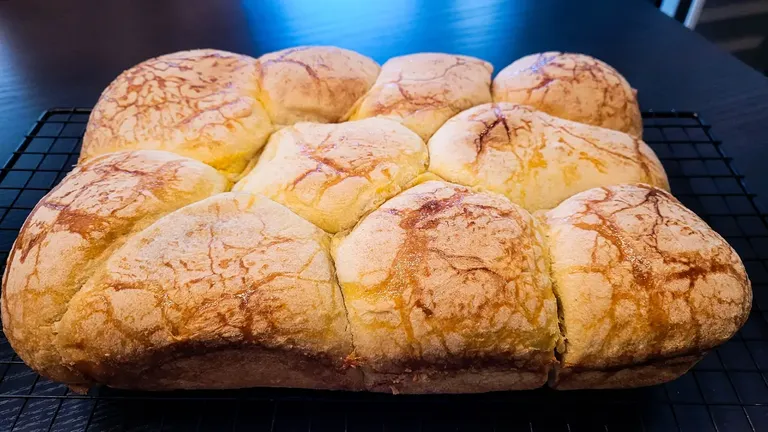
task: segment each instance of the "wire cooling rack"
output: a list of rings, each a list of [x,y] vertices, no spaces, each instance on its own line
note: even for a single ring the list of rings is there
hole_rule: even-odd
[[[664,385],[635,390],[558,392],[545,388],[532,391],[471,395],[405,396],[280,389],[146,393],[99,388],[84,396],[71,393],[65,386],[46,380],[26,367],[0,332],[0,431],[94,431],[111,430],[164,431],[168,430],[285,431],[551,431],[599,430],[604,431],[768,431],[768,229],[765,215],[757,206],[752,195],[709,129],[694,112],[649,112],[644,114],[645,140],[652,147],[665,165],[674,194],[715,228],[735,247],[744,261],[754,287],[754,307],[747,323],[735,338],[713,352],[682,378]],[[23,222],[37,201],[65,176],[77,160],[89,109],[54,109],[43,114],[0,172],[0,259],[3,264]]]

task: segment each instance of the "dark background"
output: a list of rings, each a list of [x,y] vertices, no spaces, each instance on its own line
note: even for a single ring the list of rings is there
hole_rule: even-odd
[[[212,47],[253,55],[302,44],[331,44],[355,50],[382,62],[392,56],[419,51],[444,51],[478,56],[493,63],[497,71],[522,55],[545,50],[579,51],[598,57],[615,66],[638,89],[642,109],[696,111],[714,127],[713,132],[726,143],[724,148],[733,158],[754,192],[762,195],[768,185],[768,171],[763,167],[768,157],[768,79],[655,9],[650,2],[641,0],[602,1],[534,0],[495,0],[465,1],[391,0],[380,2],[295,0],[291,1],[253,1],[141,0],[113,2],[78,0],[62,2],[38,0],[0,1],[0,160],[5,160],[43,109],[58,106],[92,106],[103,88],[121,71],[149,57],[181,49]]]
[[[768,0],[706,0],[698,21],[695,27],[695,31],[757,70],[768,76]]]

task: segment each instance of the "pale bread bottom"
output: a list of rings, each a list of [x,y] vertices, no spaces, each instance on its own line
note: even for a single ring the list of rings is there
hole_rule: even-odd
[[[364,368],[365,387],[370,391],[391,393],[418,394],[428,394],[443,393],[452,394],[534,389],[542,386],[547,382],[548,370],[534,371],[510,368],[493,368],[453,370],[421,369],[415,372],[395,373],[381,373]]]
[[[611,370],[592,370],[577,368],[563,368],[556,366],[549,382],[550,387],[560,390],[589,389],[610,389],[631,388],[649,386],[665,383],[673,380],[684,374],[696,364],[705,355],[703,353],[654,361],[639,365],[635,365]]]
[[[256,387],[280,387],[359,391],[364,389],[362,375],[359,369],[336,366],[342,364],[341,359],[337,362],[323,361],[297,353],[290,353],[280,350],[272,350],[261,348],[241,348],[216,351],[176,358],[137,374],[131,373],[100,376],[98,381],[115,388],[143,390],[196,389],[232,389]]]

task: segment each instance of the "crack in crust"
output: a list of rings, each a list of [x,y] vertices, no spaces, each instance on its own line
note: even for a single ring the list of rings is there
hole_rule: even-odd
[[[3,283],[2,309],[4,331],[15,350],[25,361],[44,375],[63,382],[75,384],[85,382],[79,372],[68,367],[53,344],[54,333],[52,326],[64,314],[69,301],[107,257],[131,235],[163,215],[180,207],[224,190],[228,185],[227,181],[212,168],[196,161],[160,151],[135,151],[105,155],[77,168],[38,203],[25,222],[11,251]]]
[[[493,102],[507,102],[525,104],[558,117],[593,125],[618,130],[637,137],[642,136],[642,120],[635,91],[624,78],[613,68],[600,60],[581,54],[547,52],[524,57],[514,62],[502,70],[493,81]]]
[[[353,120],[376,116],[381,116],[399,121],[426,140],[448,119],[463,110],[473,106],[491,101],[490,88],[492,65],[474,57],[425,53],[392,58],[382,66],[381,73],[368,93],[359,101],[348,117]]]
[[[324,232],[272,201],[251,194],[224,193],[188,206],[165,217],[132,238],[108,259],[104,266],[72,300],[57,329],[56,343],[67,362],[92,380],[119,387],[154,388],[157,371],[194,357],[234,349],[252,352],[251,365],[244,368],[242,376],[233,376],[216,386],[228,387],[227,382],[236,382],[235,386],[270,385],[276,378],[268,376],[276,365],[258,364],[270,353],[284,352],[286,358],[302,358],[317,375],[313,388],[357,388],[356,373],[343,368],[343,360],[352,350],[347,322],[328,250],[331,240]],[[166,384],[183,382],[193,388],[209,380],[196,372],[182,370],[177,377],[159,376]],[[293,372],[304,381],[310,379],[306,370]]]
[[[567,376],[582,371],[620,370],[648,364],[652,367],[678,357],[691,356],[696,359],[703,353],[730,338],[744,323],[751,307],[751,288],[744,267],[733,249],[692,212],[686,209],[666,191],[639,184],[593,189],[574,196],[545,214],[555,291],[562,305],[565,345],[561,365]],[[629,374],[622,378],[627,382],[610,382],[611,386],[648,385],[652,383]],[[611,380],[610,376],[594,376],[595,385],[600,386],[600,380]],[[676,368],[682,373],[694,363]]]
[[[121,150],[142,149],[166,150],[201,161],[230,174],[238,174],[265,142],[272,129],[271,122],[257,98],[256,60],[249,57],[216,50],[195,50],[169,54],[145,61],[122,73],[105,89],[93,110],[84,137],[80,162],[86,161],[98,155]]]
[[[644,182],[667,189],[668,185],[664,170],[652,150],[641,140],[623,133],[557,118],[525,106],[507,103],[481,105],[465,111],[446,122],[429,141],[430,161],[429,170],[447,180],[503,194],[516,203],[531,211],[555,206],[564,199],[576,193],[598,186],[632,182]]]
[[[257,166],[237,184],[234,189],[264,195],[288,207],[326,231],[333,233],[350,228],[366,213],[377,207],[387,199],[403,190],[408,183],[426,170],[428,156],[426,146],[417,135],[398,123],[384,119],[368,119],[333,125],[302,123],[284,129],[273,135]]]
[[[389,201],[366,217],[335,249],[337,271],[349,313],[356,349],[368,383],[373,389],[395,385],[401,391],[430,391],[429,386],[451,392],[478,391],[469,380],[461,380],[487,368],[487,373],[504,370],[509,376],[490,388],[533,388],[542,384],[554,359],[553,350],[558,337],[556,308],[539,234],[532,216],[500,196],[474,193],[463,187],[432,180],[412,188]],[[454,387],[444,388],[440,381],[456,380]]]
[[[322,123],[338,123],[360,97],[368,91],[375,81],[380,69],[379,65],[371,59],[355,52],[339,48],[326,46],[308,46],[288,49],[267,54],[258,59],[257,73],[260,90],[259,98],[275,124],[288,125],[303,121],[310,121]]]

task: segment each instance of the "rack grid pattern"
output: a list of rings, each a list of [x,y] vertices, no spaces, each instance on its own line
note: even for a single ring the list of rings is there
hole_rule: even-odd
[[[754,306],[748,322],[735,338],[713,352],[682,378],[664,385],[634,390],[557,392],[546,388],[527,392],[507,392],[473,395],[406,396],[281,389],[253,389],[230,391],[197,391],[150,393],[98,388],[82,396],[31,371],[14,352],[0,331],[0,431],[100,431],[104,430],[157,431],[181,430],[282,431],[546,431],[759,431],[768,429],[768,215],[764,214],[709,128],[694,112],[644,112],[644,138],[664,163],[674,194],[687,206],[700,215],[735,247],[744,261],[754,287]],[[0,171],[0,261],[4,264],[19,229],[34,205],[69,172],[77,160],[89,109],[52,109],[44,113]]]

